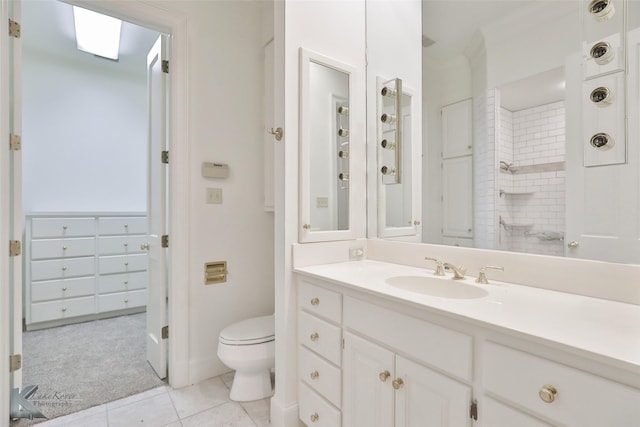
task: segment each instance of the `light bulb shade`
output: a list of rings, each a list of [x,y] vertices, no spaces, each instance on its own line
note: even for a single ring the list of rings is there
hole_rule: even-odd
[[[77,46],[79,50],[83,51],[114,60],[118,60],[122,21],[118,19],[85,9],[75,6],[73,6]]]

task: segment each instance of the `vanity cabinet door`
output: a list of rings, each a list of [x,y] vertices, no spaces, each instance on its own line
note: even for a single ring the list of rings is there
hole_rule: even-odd
[[[396,378],[402,379],[402,385],[396,390],[395,399],[395,427],[426,426],[452,427],[463,426],[471,426],[471,419],[469,415],[469,405],[471,401],[471,388],[436,372],[428,368],[396,355]]]
[[[345,331],[344,335],[343,382],[343,426],[389,427],[393,425],[393,413],[394,391],[391,383],[394,379],[394,354],[390,351],[349,333]]]

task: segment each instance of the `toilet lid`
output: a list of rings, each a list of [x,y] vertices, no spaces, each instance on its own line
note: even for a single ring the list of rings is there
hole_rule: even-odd
[[[273,315],[268,315],[244,320],[230,325],[221,331],[219,338],[220,343],[234,345],[246,345],[263,343],[274,340],[274,334],[275,324]]]

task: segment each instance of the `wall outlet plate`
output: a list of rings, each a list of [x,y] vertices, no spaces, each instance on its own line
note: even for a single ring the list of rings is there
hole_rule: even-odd
[[[220,188],[207,188],[206,191],[206,203],[209,204],[222,204],[222,189]]]

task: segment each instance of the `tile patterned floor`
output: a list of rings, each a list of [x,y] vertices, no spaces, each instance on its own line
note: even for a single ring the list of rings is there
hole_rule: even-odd
[[[131,427],[136,426],[165,427],[270,427],[270,399],[241,403],[229,401],[229,391],[233,376],[233,372],[184,388],[175,390],[166,385],[149,391],[38,424],[38,427]]]

